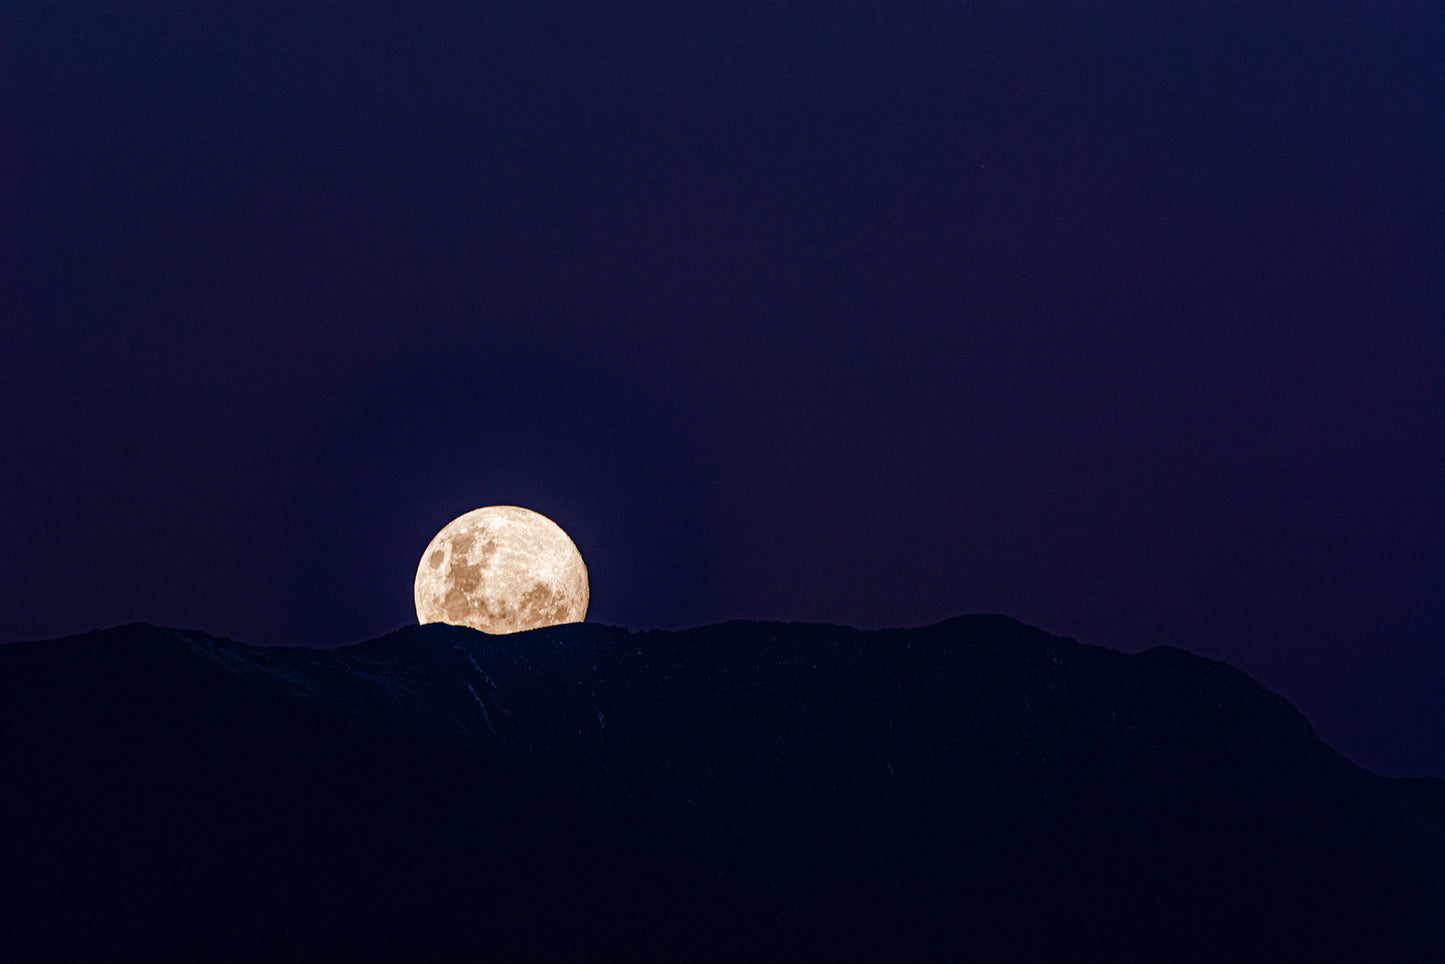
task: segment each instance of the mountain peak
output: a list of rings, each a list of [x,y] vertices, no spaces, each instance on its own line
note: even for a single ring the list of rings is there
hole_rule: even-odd
[[[248,955],[305,954],[338,947],[369,957],[430,947],[436,956],[595,957],[862,958],[1397,958],[1425,945],[1445,894],[1445,783],[1374,778],[1329,750],[1288,703],[1233,667],[1166,646],[1128,655],[1049,634],[1004,616],[974,614],[915,629],[864,631],[838,626],[739,621],[672,632],[573,624],[500,637],[433,623],[333,651],[253,647],[198,632],[134,624],[51,642],[0,647],[0,693],[10,826],[28,826],[11,871],[28,896],[3,912],[11,932],[82,955],[106,951],[193,954],[223,931]],[[273,922],[238,934],[235,920]]]

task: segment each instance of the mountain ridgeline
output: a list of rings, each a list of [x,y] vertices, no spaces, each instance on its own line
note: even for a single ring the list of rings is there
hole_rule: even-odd
[[[1319,741],[1294,708],[1236,669],[1165,646],[1130,656],[1051,635],[1001,616],[966,616],[921,629],[860,631],[838,626],[734,622],[684,631],[638,633],[585,623],[498,637],[446,625],[415,626],[343,650],[272,649],[141,623],[59,640],[0,646],[0,797],[6,841],[0,856],[0,927],[11,959],[982,960],[1432,960],[1445,946],[1445,781],[1379,778],[1354,766]]]

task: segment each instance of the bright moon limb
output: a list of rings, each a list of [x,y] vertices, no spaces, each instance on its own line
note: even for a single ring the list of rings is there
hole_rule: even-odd
[[[441,622],[471,627],[490,634],[503,634],[584,620],[589,601],[589,584],[585,564],[575,544],[557,524],[535,511],[515,506],[488,506],[467,512],[446,525],[429,543],[419,564],[414,583],[414,599],[419,623]]]

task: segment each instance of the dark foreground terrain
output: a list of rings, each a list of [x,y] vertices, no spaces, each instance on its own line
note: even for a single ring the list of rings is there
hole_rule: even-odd
[[[348,959],[1308,960],[1440,960],[1445,953],[1445,781],[1384,779],[1358,769],[1321,743],[1289,704],[1231,667],[1165,647],[1129,656],[1063,639],[998,616],[967,616],[917,630],[866,632],[831,626],[737,622],[667,634],[579,624],[500,638],[433,624],[336,651],[256,648],[194,632],[133,625],[61,640],[0,646],[0,957],[7,959]]]

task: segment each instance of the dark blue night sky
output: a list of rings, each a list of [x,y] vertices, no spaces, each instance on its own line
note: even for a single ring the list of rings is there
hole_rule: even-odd
[[[203,629],[249,642],[332,646],[375,637],[413,620],[411,575],[431,535],[460,512],[493,502],[531,506],[564,526],[589,562],[595,621],[634,628],[691,626],[737,617],[887,626],[924,624],[965,612],[1001,612],[1076,639],[1131,651],[1166,642],[1237,665],[1289,699],[1349,758],[1383,773],[1445,772],[1445,13],[1439,3],[1312,3],[590,5],[416,4],[12,4],[0,17],[0,640],[45,638],[136,620]]]

